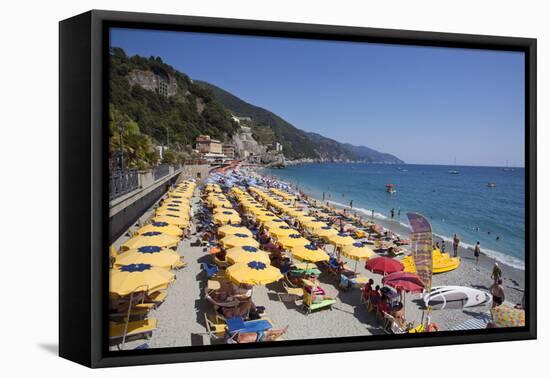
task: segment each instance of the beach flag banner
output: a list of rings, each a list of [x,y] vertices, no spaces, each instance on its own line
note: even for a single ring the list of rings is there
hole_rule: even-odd
[[[411,228],[411,238],[413,254],[412,254],[417,273],[428,292],[431,290],[432,271],[432,266],[433,262],[432,257],[433,244],[432,235],[432,229],[428,220],[420,214],[416,213],[407,213],[407,217]]]

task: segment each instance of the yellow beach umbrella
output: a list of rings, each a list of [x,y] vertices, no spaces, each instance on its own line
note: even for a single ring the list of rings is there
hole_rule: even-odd
[[[308,240],[297,233],[293,234],[291,234],[283,238],[279,239],[278,238],[278,243],[282,245],[283,247],[287,249],[291,249],[293,247],[300,245],[310,244],[309,240]]]
[[[172,269],[178,267],[181,263],[181,258],[178,253],[172,250],[153,246],[147,246],[145,247],[141,247],[137,249],[124,252],[116,256],[115,267],[123,265],[129,265],[142,263],[166,269]]]
[[[172,282],[175,278],[174,274],[164,268],[155,267],[150,264],[139,263],[137,264],[123,265],[110,270],[109,289],[110,293],[122,296],[128,295],[137,291],[145,291],[149,292],[165,287]]]
[[[312,216],[308,215],[303,214],[305,215],[300,215],[295,218],[302,224],[304,224],[308,222],[316,221],[318,219]]]
[[[269,230],[273,228],[278,228],[282,226],[289,226],[286,222],[281,219],[273,219],[273,220],[266,222],[263,224],[265,228]]]
[[[333,228],[329,226],[323,226],[323,227],[312,230],[312,233],[316,236],[326,238],[337,235],[338,231]]]
[[[260,261],[251,261],[246,263],[240,263],[229,266],[226,270],[227,276],[234,282],[240,284],[259,285],[263,285],[278,281],[283,277],[279,269]]]
[[[236,214],[235,214],[228,211],[227,212],[215,213],[213,217],[214,223],[219,224],[217,225],[232,223],[232,224],[236,224],[241,223],[241,217]]]
[[[245,226],[234,224],[228,224],[218,228],[217,231],[221,236],[226,236],[236,234],[236,233],[245,234],[250,237],[254,236],[253,235],[251,231],[247,228]]]
[[[153,222],[164,222],[169,224],[174,225],[180,228],[185,228],[189,227],[190,223],[189,219],[181,217],[171,214],[167,215],[158,215],[153,218]]]
[[[321,249],[317,248],[314,244],[302,244],[291,248],[291,252],[294,257],[304,261],[312,262],[329,261],[329,257],[327,253]]]
[[[213,213],[215,214],[218,213],[222,213],[222,212],[227,214],[228,212],[232,213],[236,215],[238,215],[238,212],[232,208],[230,209],[223,207],[216,207],[213,209]]]
[[[328,226],[324,221],[317,219],[312,219],[314,220],[310,220],[303,222],[302,223],[303,226],[311,230],[314,230],[319,229],[323,227],[327,227]]]
[[[297,231],[293,229],[288,226],[282,225],[283,226],[269,228],[269,234],[278,238],[285,237],[292,234],[295,234]]]
[[[226,255],[226,259],[231,263],[247,263],[251,261],[259,261],[269,265],[270,263],[270,259],[268,253],[257,248],[252,246],[242,246],[240,247],[234,247],[228,250]]]
[[[157,209],[155,213],[158,215],[175,215],[181,218],[189,218],[189,208],[181,209],[166,207],[161,207]]]
[[[237,234],[229,235],[221,239],[220,238],[220,243],[226,248],[231,248],[241,246],[248,246],[259,247],[259,243],[254,239],[248,235],[244,234],[236,233]]]
[[[135,234],[140,235],[149,232],[154,232],[158,231],[164,234],[180,237],[183,235],[183,230],[179,227],[175,225],[171,224],[167,222],[154,222],[147,225],[137,230]]]
[[[372,257],[377,256],[367,244],[360,242],[354,242],[353,244],[343,247],[342,251],[342,255],[343,255],[353,260],[366,260]]]
[[[256,219],[261,222],[268,222],[274,219],[278,219],[278,218],[275,214],[267,212],[267,213],[260,214],[256,216]]]
[[[157,231],[151,231],[145,233],[141,235],[135,236],[130,239],[121,245],[121,250],[123,251],[131,249],[136,249],[140,247],[147,246],[156,246],[166,248],[176,247],[181,238],[171,235],[167,235]]]
[[[346,234],[341,233],[337,233],[337,234],[332,235],[327,238],[330,243],[333,244],[338,247],[343,247],[351,245],[356,241],[353,238]]]

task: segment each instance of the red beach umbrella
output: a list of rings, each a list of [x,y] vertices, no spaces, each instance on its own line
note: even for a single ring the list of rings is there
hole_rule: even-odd
[[[390,286],[398,290],[407,292],[416,293],[422,292],[424,286],[420,279],[417,275],[413,273],[403,272],[394,272],[383,277],[382,282],[385,285]]]
[[[396,272],[400,272],[404,270],[404,266],[398,261],[388,257],[377,257],[368,260],[365,266],[365,268],[374,273],[385,275],[390,274]]]

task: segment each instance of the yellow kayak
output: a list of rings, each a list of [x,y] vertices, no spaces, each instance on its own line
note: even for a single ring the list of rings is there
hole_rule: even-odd
[[[460,266],[460,258],[456,257],[452,257],[447,253],[442,253],[439,249],[434,250],[432,255],[433,263],[433,273],[436,274],[443,273],[454,270]],[[401,261],[404,266],[404,272],[416,273],[416,270],[412,256],[407,256]]]

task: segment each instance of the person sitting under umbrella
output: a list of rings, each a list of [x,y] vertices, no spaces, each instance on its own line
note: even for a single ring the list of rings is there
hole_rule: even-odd
[[[399,302],[396,307],[395,307],[391,310],[390,310],[389,314],[393,316],[398,325],[403,328],[405,324],[404,311],[404,306],[402,302]]]
[[[311,294],[311,303],[317,303],[321,302],[325,300],[335,299],[335,297],[329,296],[327,295],[325,290],[321,287],[318,278],[315,274],[310,274],[307,278],[311,285],[306,285],[304,289]]]

